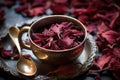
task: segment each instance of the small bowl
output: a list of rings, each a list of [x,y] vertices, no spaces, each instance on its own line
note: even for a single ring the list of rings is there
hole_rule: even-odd
[[[51,16],[46,16],[42,17],[36,21],[31,24],[31,26],[26,26],[22,28],[19,34],[19,41],[21,45],[21,47],[28,49],[31,49],[36,57],[40,59],[42,61],[50,64],[54,64],[56,65],[69,63],[71,61],[77,58],[78,57],[79,57],[83,50],[85,41],[86,40],[87,32],[85,26],[78,20],[72,17],[63,15],[49,15]],[[82,30],[84,33],[84,38],[82,42],[78,45],[72,48],[61,50],[54,50],[48,49],[41,47],[34,43],[31,37],[32,35],[32,31],[36,30],[39,26],[41,29],[41,31],[44,27],[44,26],[53,24],[57,23],[61,23],[59,22],[71,22],[75,25],[80,27],[78,29]],[[27,45],[23,43],[22,38],[23,33],[24,33],[26,32],[28,33],[28,37],[30,42],[30,45]]]

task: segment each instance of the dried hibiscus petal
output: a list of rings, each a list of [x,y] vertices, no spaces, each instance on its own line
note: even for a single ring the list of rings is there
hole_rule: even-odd
[[[46,36],[44,34],[38,33],[33,33],[32,35],[32,39],[39,40],[41,41],[44,40],[44,37],[46,40]]]
[[[120,62],[120,61],[116,60],[118,59],[113,57],[111,60],[110,65],[109,63],[110,67],[110,70],[115,71],[120,70],[120,64],[119,66]]]
[[[58,45],[60,49],[66,49],[71,47],[69,46],[61,39],[60,39],[58,40],[57,41],[57,45]]]
[[[18,55],[20,54],[16,54],[11,57],[11,58],[15,60],[19,59],[20,56]],[[32,56],[29,54],[23,54],[22,56],[27,59],[28,59]]]
[[[49,49],[56,50],[60,50],[61,49],[59,45],[58,47],[58,42],[57,41],[53,41],[51,44],[51,48]]]
[[[107,31],[103,33],[102,32],[102,37],[106,39],[110,44],[112,44],[116,43],[116,39],[120,37],[120,34],[115,31],[111,30]]]
[[[45,0],[32,0],[34,1],[31,0],[30,2],[32,6],[32,7],[36,7],[36,8],[41,6],[44,7],[45,6],[47,1]]]
[[[87,31],[90,33],[96,32],[97,30],[97,26],[94,24],[90,24],[85,27],[87,27]]]
[[[53,41],[53,37],[48,38],[46,41],[48,42],[42,47],[46,48],[50,48]]]
[[[99,66],[100,71],[101,70],[104,68],[106,64],[108,64],[111,58],[112,57],[108,55],[105,55],[98,57],[96,61],[94,63],[98,68]]]
[[[23,1],[19,1],[20,6],[19,6],[14,10],[17,12],[22,14],[22,15],[31,17],[38,16],[44,14],[45,14],[46,10],[49,6],[50,5],[46,3],[48,2],[44,0],[30,0],[32,1],[28,0],[21,0]],[[47,8],[47,6],[48,6],[48,7]]]
[[[62,5],[55,3],[57,4],[53,3],[50,8],[51,8],[51,9],[54,15],[55,14],[66,14],[68,11],[68,7],[66,5]]]
[[[117,58],[113,57],[112,57],[110,62],[109,65],[109,71],[110,69],[113,73],[113,77],[114,76],[116,80],[119,80],[120,79],[119,75],[120,76],[119,74],[120,70],[120,64],[119,66],[120,62]]]
[[[54,36],[55,35],[54,31],[50,29],[48,30],[49,29],[44,29],[44,31],[43,31],[45,36]]]
[[[30,43],[29,39],[26,39],[25,42],[25,44],[29,45]]]
[[[37,16],[45,13],[46,9],[43,7],[37,7],[35,8],[29,9],[22,11],[22,14],[28,14],[26,15],[32,17],[33,16]]]
[[[120,58],[120,48],[119,47],[115,47],[114,49],[113,47],[113,53],[116,57]]]
[[[12,55],[12,50],[7,50],[2,47],[1,49],[0,47],[0,52],[2,57],[5,58],[10,58]]]
[[[57,34],[58,38],[60,38],[61,29],[58,25],[57,27],[57,23],[56,25],[53,24],[50,29]]]
[[[112,13],[106,14],[106,18],[110,21],[109,26],[111,28],[113,28],[115,24],[115,22],[119,16],[120,15],[119,12],[114,12],[116,13]]]
[[[67,36],[68,37],[63,38],[64,43],[68,44],[67,45],[67,46],[71,46],[73,43],[74,39],[71,39],[71,38]]]
[[[119,13],[117,12],[110,12],[112,13],[101,14],[97,14],[93,17],[100,18],[101,18],[102,21],[103,19],[107,26],[111,27],[109,28],[114,28],[115,22],[119,17]]]
[[[82,22],[82,23],[86,23],[88,19],[88,16],[84,15],[82,15],[78,17],[78,20]]]
[[[106,23],[103,22],[97,26],[98,32],[100,34],[107,31],[108,30],[110,29],[104,24]]]

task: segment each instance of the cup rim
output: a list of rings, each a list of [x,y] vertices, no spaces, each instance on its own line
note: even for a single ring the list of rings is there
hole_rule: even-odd
[[[63,52],[73,50],[83,45],[84,45],[85,39],[86,41],[87,34],[87,30],[85,26],[82,24],[84,23],[82,23],[78,20],[70,16],[64,15],[51,15],[47,16],[44,16],[40,18],[34,22],[30,25],[30,29],[28,31],[28,35],[31,42],[33,44],[37,47],[43,50],[51,52]],[[75,21],[81,25],[83,27],[84,31],[84,38],[80,44],[71,48],[60,50],[55,50],[49,49],[39,46],[35,43],[33,41],[30,35],[31,28],[32,28],[34,24],[35,24],[39,21],[46,18],[52,18],[53,17],[61,17],[68,18]]]

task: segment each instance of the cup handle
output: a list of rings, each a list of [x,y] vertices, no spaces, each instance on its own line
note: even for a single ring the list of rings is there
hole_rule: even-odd
[[[22,28],[21,29],[19,33],[18,38],[21,48],[22,47],[26,49],[30,49],[30,45],[25,44],[22,39],[23,34],[26,32],[29,32],[27,31],[31,28],[29,26],[25,26]]]

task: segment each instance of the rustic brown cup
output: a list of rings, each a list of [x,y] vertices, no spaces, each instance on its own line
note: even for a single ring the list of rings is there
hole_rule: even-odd
[[[21,47],[28,49],[31,49],[36,57],[40,59],[41,61],[52,64],[64,64],[69,62],[77,58],[78,57],[79,57],[83,50],[85,41],[86,40],[87,32],[85,27],[81,22],[74,18],[69,16],[61,15],[51,15],[49,16],[45,16],[32,23],[31,25],[27,27],[26,25],[26,27],[24,26],[21,30],[19,34],[19,41],[21,45]],[[34,43],[31,37],[31,35],[32,31],[33,31],[39,27],[41,27],[42,30],[45,25],[50,25],[55,23],[64,22],[64,21],[67,22],[65,21],[72,22],[77,26],[79,26],[79,28],[77,29],[83,30],[84,34],[84,38],[82,42],[79,45],[69,49],[59,50],[54,50],[48,49],[41,47]],[[25,45],[22,40],[22,36],[24,32],[25,33],[26,32],[28,33],[28,37],[30,42],[30,45]]]

